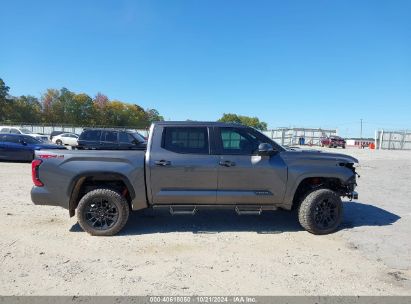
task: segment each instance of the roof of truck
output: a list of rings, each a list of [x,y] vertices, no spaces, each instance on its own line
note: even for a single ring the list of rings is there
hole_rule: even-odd
[[[227,127],[242,127],[246,128],[247,127],[243,125],[238,123],[230,123],[220,122],[200,121],[159,121],[161,122],[156,122],[153,124],[157,125],[178,126],[206,126]]]

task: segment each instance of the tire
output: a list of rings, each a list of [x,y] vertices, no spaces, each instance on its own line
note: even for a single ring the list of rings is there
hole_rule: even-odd
[[[62,145],[62,141],[59,139],[57,140],[56,141],[57,146],[58,145]]]
[[[319,189],[308,193],[301,203],[298,209],[298,219],[301,226],[310,233],[319,235],[331,233],[335,231],[341,223],[343,214],[343,207],[341,199],[335,192],[329,189]]]
[[[347,147],[344,145],[341,147],[344,149]]]
[[[88,233],[95,236],[111,236],[116,234],[126,225],[129,215],[129,206],[127,200],[118,193],[109,189],[96,189],[89,192],[83,196],[78,205],[77,212],[78,224]]]

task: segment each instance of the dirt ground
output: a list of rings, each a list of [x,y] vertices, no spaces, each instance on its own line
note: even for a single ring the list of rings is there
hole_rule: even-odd
[[[411,161],[411,152],[399,151],[377,151],[349,149],[337,151],[353,155],[360,160],[359,201],[344,203],[345,217],[341,229],[332,235],[315,236],[302,230],[298,224],[294,214],[285,211],[267,212],[260,216],[239,216],[227,211],[203,211],[194,216],[173,216],[163,213],[149,214],[142,212],[133,214],[123,232],[114,237],[92,237],[83,232],[74,218],[69,218],[67,210],[55,207],[32,205],[30,198],[31,179],[30,164],[0,162],[0,295],[268,295],[411,295]]]

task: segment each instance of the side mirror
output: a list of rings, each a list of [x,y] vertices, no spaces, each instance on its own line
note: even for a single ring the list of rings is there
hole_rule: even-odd
[[[269,156],[274,154],[275,152],[272,145],[268,143],[260,143],[258,147],[258,155],[261,156]]]

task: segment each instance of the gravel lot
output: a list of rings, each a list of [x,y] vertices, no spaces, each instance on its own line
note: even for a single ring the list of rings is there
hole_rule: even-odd
[[[360,159],[359,201],[344,203],[345,217],[341,230],[331,235],[315,236],[304,231],[299,227],[294,214],[282,211],[267,212],[261,216],[240,216],[224,211],[201,212],[196,216],[173,216],[163,213],[149,214],[143,211],[133,214],[123,233],[114,237],[92,237],[83,232],[74,218],[69,218],[68,211],[57,207],[34,206],[30,199],[31,178],[30,164],[0,162],[0,215],[0,294],[5,295],[229,295],[237,294],[262,295],[411,295],[411,186],[411,151],[377,151],[349,149],[343,151]]]

